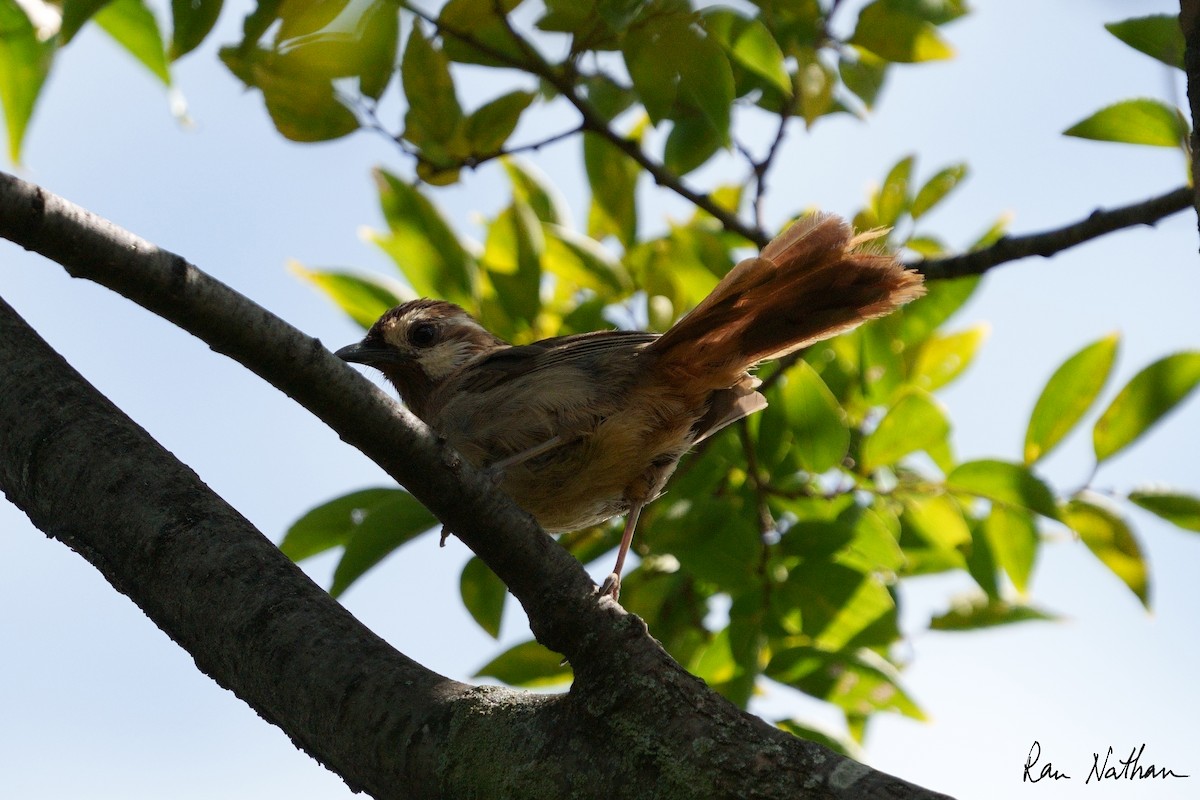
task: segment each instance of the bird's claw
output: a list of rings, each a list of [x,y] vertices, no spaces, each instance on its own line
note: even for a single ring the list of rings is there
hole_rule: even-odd
[[[505,469],[503,465],[497,464],[485,466],[480,470],[485,480],[494,488],[499,488],[503,483],[505,476]]]
[[[620,576],[615,572],[609,574],[601,586],[599,592],[599,597],[610,596],[614,601],[618,600],[620,588]]]

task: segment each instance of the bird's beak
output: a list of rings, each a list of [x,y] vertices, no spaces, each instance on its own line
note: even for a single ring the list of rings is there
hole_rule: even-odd
[[[373,366],[378,366],[399,361],[401,356],[393,349],[385,345],[364,340],[360,342],[340,348],[334,354],[341,359],[350,363],[358,363]]]

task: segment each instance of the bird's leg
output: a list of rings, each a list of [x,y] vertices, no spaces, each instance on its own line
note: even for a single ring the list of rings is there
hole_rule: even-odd
[[[505,471],[511,467],[542,455],[568,442],[560,435],[554,435],[545,441],[532,447],[501,459],[488,465],[484,470],[496,486],[502,483]]]
[[[600,596],[609,595],[615,600],[619,598],[620,582],[620,575],[622,571],[625,558],[630,547],[643,503],[633,504],[628,512],[616,561],[612,572],[605,580],[600,589]]]

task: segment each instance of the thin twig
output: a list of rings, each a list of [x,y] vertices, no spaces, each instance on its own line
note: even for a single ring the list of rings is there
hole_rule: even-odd
[[[1084,219],[1053,230],[1020,236],[1006,236],[990,246],[976,251],[942,258],[926,259],[909,264],[910,268],[923,274],[927,280],[934,280],[979,275],[1000,264],[1035,255],[1048,257],[1061,251],[1120,229],[1142,224],[1151,225],[1165,217],[1191,207],[1193,203],[1193,190],[1185,186],[1147,200],[1112,209],[1097,209]]]
[[[1192,124],[1190,143],[1192,154],[1191,162],[1193,191],[1192,203],[1198,213],[1198,225],[1200,225],[1200,165],[1195,158],[1200,151],[1200,133],[1197,129],[1197,125],[1200,120],[1200,0],[1181,0],[1180,22],[1185,41],[1184,63]]]
[[[761,161],[757,162],[751,161],[753,167],[755,183],[754,215],[756,224],[760,229],[764,228],[764,203],[767,181],[767,175],[771,168],[785,138],[788,123],[794,116],[799,105],[800,89],[796,80],[793,86],[792,95],[784,109],[780,113],[779,123],[774,137],[767,153]]]
[[[365,129],[383,136],[401,148],[405,153],[418,161],[438,170],[446,170],[460,168],[474,169],[488,162],[496,159],[538,150],[578,134],[582,131],[582,127],[578,126],[550,135],[538,140],[510,147],[504,147],[485,153],[450,159],[443,161],[434,161],[428,158],[418,149],[405,140],[401,134],[394,133],[387,129],[378,116],[375,104],[359,102],[351,98],[346,98],[349,103],[355,107],[363,120]]]

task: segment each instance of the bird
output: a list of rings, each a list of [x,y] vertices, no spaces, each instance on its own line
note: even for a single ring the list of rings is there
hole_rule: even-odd
[[[379,369],[407,407],[469,462],[490,472],[513,500],[551,534],[581,529],[626,515],[615,566],[599,590],[617,600],[622,570],[642,509],[662,494],[682,455],[721,429],[766,407],[753,368],[876,319],[924,294],[922,275],[904,268],[882,245],[883,229],[855,235],[850,225],[834,214],[813,213],[796,221],[755,256],[739,261],[697,306],[662,334],[630,330],[608,330],[555,337],[515,346],[488,331],[459,305],[422,297],[385,311],[360,341],[335,351],[342,360]]]

